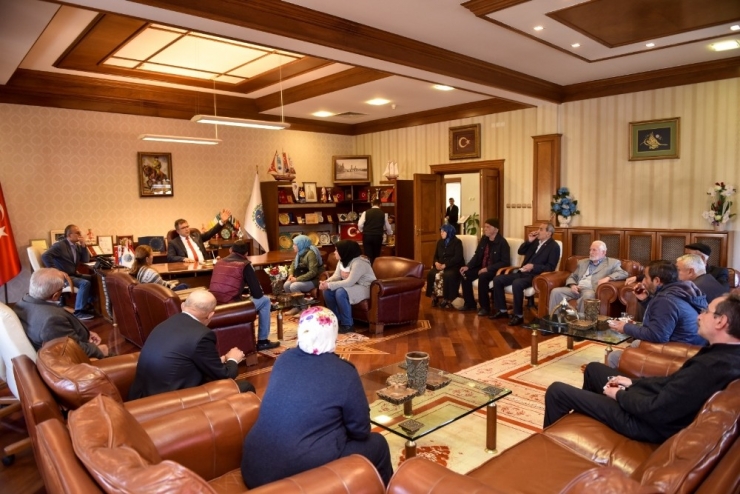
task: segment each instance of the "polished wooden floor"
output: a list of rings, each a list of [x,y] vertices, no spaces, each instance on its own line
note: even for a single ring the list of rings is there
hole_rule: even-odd
[[[460,312],[456,310],[433,308],[428,298],[423,298],[419,317],[429,321],[432,328],[374,344],[373,348],[386,352],[378,355],[353,355],[349,358],[361,373],[402,360],[408,351],[418,350],[430,353],[430,365],[452,373],[530,345],[530,332],[519,327],[508,327],[505,320],[490,320],[486,317],[478,317],[475,312]],[[45,493],[31,450],[17,455],[14,465],[8,467],[0,466],[0,489],[3,493],[22,494]],[[133,352],[138,349],[113,332],[111,325],[100,317],[89,322],[90,329],[99,333],[117,354]],[[19,413],[0,423],[0,445],[5,446],[25,436],[25,426],[23,416]],[[269,371],[249,377],[257,389],[258,395],[262,396],[269,380]],[[260,355],[257,367],[240,368],[241,372],[271,367],[275,360]],[[386,328],[385,337],[409,330],[408,326]],[[358,323],[358,329],[364,328]]]

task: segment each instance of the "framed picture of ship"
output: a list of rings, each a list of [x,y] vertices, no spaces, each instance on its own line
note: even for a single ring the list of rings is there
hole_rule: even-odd
[[[669,119],[635,122],[630,122],[630,138],[629,161],[664,159],[679,159],[680,131],[680,117]]]
[[[335,183],[372,182],[371,156],[333,156],[333,175]]]

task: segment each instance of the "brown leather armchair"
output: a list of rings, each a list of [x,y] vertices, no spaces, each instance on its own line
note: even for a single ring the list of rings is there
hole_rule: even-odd
[[[38,465],[45,478],[54,479],[45,486],[50,494],[86,492],[102,492],[101,485],[117,492],[148,492],[154,490],[172,492],[246,492],[240,469],[243,439],[256,421],[260,400],[251,392],[142,423],[135,420],[118,404],[102,396],[70,414],[69,431],[56,419],[40,424],[38,434],[42,461]],[[363,457],[354,455],[306,472],[248,491],[258,493],[354,493],[383,494],[384,487],[371,463]]]
[[[423,264],[413,260],[392,256],[383,256],[375,259],[372,267],[377,279],[370,285],[370,298],[352,306],[352,317],[357,320],[368,322],[371,332],[378,334],[382,333],[385,325],[394,325],[414,322],[418,320],[419,308],[422,288],[425,282],[422,277],[423,271]]]
[[[141,334],[141,325],[135,313],[132,292],[134,286],[138,284],[136,280],[128,274],[124,272],[117,272],[107,274],[104,281],[106,285],[109,298],[113,311],[113,316],[114,326],[124,338],[140,348],[142,347],[146,338]]]
[[[536,277],[533,281],[533,286],[538,295],[538,318],[548,315],[550,293],[555,288],[564,287],[567,279],[576,269],[578,261],[587,258],[586,256],[570,256],[565,263],[564,270],[544,273]],[[612,316],[619,316],[624,309],[619,300],[619,287],[624,286],[624,281],[611,281],[598,286],[596,292],[596,297],[600,302],[600,314]],[[643,268],[638,262],[630,260],[621,260],[621,267],[631,276],[635,276],[641,273]],[[570,304],[576,308],[577,301],[571,299]]]
[[[224,356],[232,347],[237,347],[245,353],[247,366],[257,364],[255,328],[254,322],[257,316],[256,310],[251,300],[218,305],[214,315],[209,324],[216,336],[219,354]],[[181,300],[173,291],[166,287],[156,284],[137,284],[131,289],[136,313],[141,325],[142,336],[144,341],[156,326],[171,316],[181,312]]]

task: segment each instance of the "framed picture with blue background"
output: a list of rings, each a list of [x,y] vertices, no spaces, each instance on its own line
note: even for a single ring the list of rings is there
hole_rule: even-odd
[[[667,119],[636,122],[630,122],[630,142],[629,161],[665,159],[678,159],[680,147],[680,117]]]

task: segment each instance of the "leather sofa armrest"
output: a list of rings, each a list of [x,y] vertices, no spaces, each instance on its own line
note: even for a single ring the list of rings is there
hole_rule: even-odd
[[[649,494],[662,492],[656,488],[649,486],[643,486],[638,482],[627,476],[618,467],[597,467],[583,473],[572,480],[561,492],[561,494],[590,494],[596,492],[600,494]]]
[[[237,394],[199,406],[179,411],[142,423],[143,428],[152,440],[162,460],[171,460],[191,470],[206,480],[211,480],[232,470],[240,468],[244,438],[256,421],[260,406],[260,399],[253,393]]]
[[[633,377],[654,377],[670,375],[679,369],[688,357],[682,356],[663,354],[643,349],[641,343],[640,347],[625,349],[619,360],[618,369],[620,373]]]
[[[507,274],[511,273],[514,270],[520,268],[517,266],[508,266],[510,267],[499,268],[501,269],[497,270],[496,275]]]
[[[463,492],[467,494],[495,494],[504,492],[484,484],[477,480],[454,472],[440,465],[421,457],[415,457],[404,461],[397,470],[388,485],[387,494],[446,494],[452,492]]]
[[[671,356],[683,357],[686,360],[696,354],[701,348],[700,346],[679,342],[675,342],[657,343],[645,341],[641,341],[639,347],[640,350]]]
[[[570,273],[565,271],[555,271],[549,272],[542,273],[535,277],[533,283],[538,293],[541,295],[546,288],[548,294],[552,289],[565,286],[566,281],[570,275]]]
[[[241,301],[218,305],[215,309],[215,313],[208,326],[213,329],[220,327],[241,324],[247,322],[254,322],[257,316],[257,312],[254,305],[251,301]]]
[[[124,407],[141,423],[161,417],[171,413],[176,412],[239,394],[239,387],[233,379],[225,379],[207,383],[196,387],[168,392],[123,403]]]
[[[91,365],[98,368],[103,371],[113,384],[117,387],[124,401],[128,395],[130,387],[133,382],[140,353],[136,353],[120,355],[108,358],[92,361]]]
[[[596,297],[601,300],[611,303],[615,302],[619,299],[619,295],[620,289],[624,286],[625,282],[623,279],[618,281],[609,281],[598,286],[596,290]]]
[[[318,492],[327,493],[342,492],[340,493],[384,494],[385,488],[374,466],[365,457],[358,455],[352,455],[331,462],[327,464],[287,478],[249,490],[250,493],[259,494],[301,494]]]
[[[411,291],[422,288],[425,282],[424,280],[418,278],[408,277],[399,277],[380,280],[376,280],[372,282],[373,286],[377,286],[379,296],[384,296],[397,294]],[[371,291],[373,289],[371,285]]]

